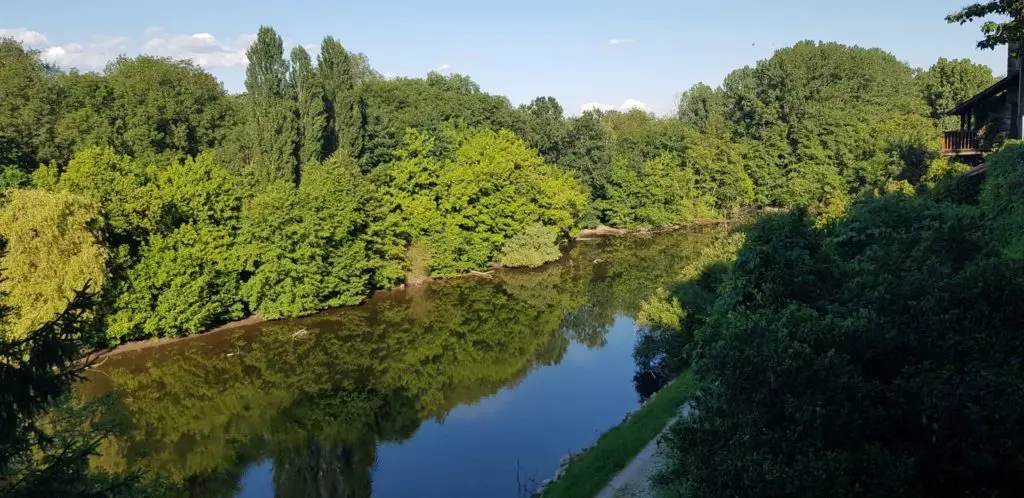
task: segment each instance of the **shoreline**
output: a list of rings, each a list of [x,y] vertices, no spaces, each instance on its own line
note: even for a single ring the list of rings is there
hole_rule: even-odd
[[[254,314],[241,319],[228,322],[209,329],[186,336],[174,337],[159,337],[127,342],[111,348],[98,348],[88,352],[85,356],[88,364],[100,359],[159,346],[170,344],[253,325],[280,320],[299,317],[289,317],[274,319],[267,319]],[[605,238],[627,236],[643,236],[689,229],[702,228],[735,223],[736,219],[700,219],[684,225],[631,229],[618,228],[601,225],[594,228],[582,229],[569,242],[598,240]],[[397,291],[428,284],[468,278],[493,278],[493,271],[503,267],[493,266],[484,271],[473,271],[450,277],[433,277],[405,283],[385,289],[377,289],[368,295],[367,300],[384,293]],[[310,316],[333,309],[343,309],[347,307],[323,309],[305,316]]]

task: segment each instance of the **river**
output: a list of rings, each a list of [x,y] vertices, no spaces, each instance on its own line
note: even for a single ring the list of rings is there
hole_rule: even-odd
[[[165,477],[187,497],[525,497],[555,471],[561,455],[588,446],[639,404],[633,381],[634,316],[652,288],[671,282],[709,235],[678,231],[645,237],[617,237],[575,242],[560,261],[535,270],[496,271],[491,278],[463,278],[380,293],[363,305],[302,318],[248,325],[106,357],[75,390],[82,399],[112,394],[123,435],[103,442],[94,467],[116,470],[138,469]]]

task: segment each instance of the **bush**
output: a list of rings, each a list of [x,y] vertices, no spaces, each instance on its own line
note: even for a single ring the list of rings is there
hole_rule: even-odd
[[[504,267],[537,267],[560,258],[561,254],[557,244],[557,231],[539,224],[532,224],[524,232],[515,235],[507,241],[502,249],[499,261]]]
[[[1024,195],[1024,141],[1011,141],[987,159],[987,179],[983,185],[980,196],[980,204],[995,220],[997,240],[1007,253],[1018,259],[1024,259]]]
[[[816,496],[826,491],[831,496],[1020,496],[1024,489],[1018,477],[1024,472],[1024,380],[1019,367],[1024,348],[1024,312],[1018,297],[1024,294],[1024,263],[993,253],[985,216],[974,207],[939,204],[927,199],[890,195],[855,203],[845,217],[819,229],[805,212],[767,217],[755,224],[720,290],[709,317],[696,335],[696,369],[701,385],[694,416],[681,422],[671,433],[669,464],[659,481],[665,496]]]

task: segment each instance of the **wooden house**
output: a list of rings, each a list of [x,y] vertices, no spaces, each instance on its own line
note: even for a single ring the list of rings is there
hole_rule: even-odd
[[[1013,55],[1017,50],[1017,46],[1010,46],[1008,50],[1007,76],[945,113],[950,116],[958,116],[960,125],[958,130],[946,131],[943,136],[942,151],[943,155],[957,158],[965,162],[976,163],[980,162],[982,156],[1005,139],[1022,139],[1022,119],[1021,96],[1024,91],[1021,80],[1021,59]]]

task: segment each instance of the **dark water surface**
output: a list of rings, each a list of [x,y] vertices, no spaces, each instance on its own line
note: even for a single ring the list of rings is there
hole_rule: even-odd
[[[623,237],[577,242],[559,262],[531,271],[498,271],[493,278],[466,278],[382,293],[361,306],[326,312],[311,317],[245,326],[109,357],[77,388],[77,395],[91,397],[113,391],[129,428],[124,438],[105,442],[94,465],[112,470],[140,469],[165,475],[189,497],[523,497],[557,469],[560,456],[589,445],[639,403],[632,381],[634,366],[631,354],[636,335],[633,319],[648,292],[671,281],[709,236],[679,232],[647,237]]]

